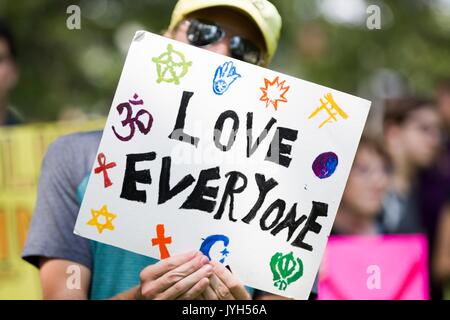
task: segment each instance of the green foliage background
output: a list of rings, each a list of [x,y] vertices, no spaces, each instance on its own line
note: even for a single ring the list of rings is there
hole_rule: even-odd
[[[12,97],[13,106],[30,122],[56,120],[62,111],[73,108],[82,110],[90,115],[105,115],[109,108],[118,81],[128,45],[135,30],[141,28],[154,32],[161,32],[167,26],[175,0],[90,0],[78,1],[44,0],[0,0],[0,17],[5,18],[12,27],[18,43],[21,80]],[[360,23],[345,23],[333,21],[320,8],[322,0],[273,0],[283,18],[284,23],[279,49],[271,67],[275,70],[371,99],[381,98],[373,87],[374,76],[383,70],[388,70],[404,82],[407,90],[422,94],[432,94],[436,81],[441,78],[450,76],[450,13],[432,4],[439,1],[413,0],[373,1],[365,0],[366,5],[375,4],[381,8],[382,30],[369,30],[366,26],[367,12]],[[81,30],[69,30],[66,26],[67,15],[66,10],[71,3],[81,7]]]

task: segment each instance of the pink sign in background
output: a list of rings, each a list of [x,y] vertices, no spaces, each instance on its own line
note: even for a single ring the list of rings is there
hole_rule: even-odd
[[[319,282],[318,299],[323,300],[416,300],[429,299],[428,260],[427,239],[422,235],[409,235],[363,236],[330,236],[319,273]]]

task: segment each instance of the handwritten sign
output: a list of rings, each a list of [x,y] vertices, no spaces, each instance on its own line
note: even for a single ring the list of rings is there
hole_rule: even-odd
[[[160,259],[193,249],[201,250],[207,256],[224,264],[247,285],[276,294],[302,299],[308,298],[317,272],[369,110],[370,102],[357,97],[139,30],[132,42],[111,108],[74,231],[78,235],[138,253]]]

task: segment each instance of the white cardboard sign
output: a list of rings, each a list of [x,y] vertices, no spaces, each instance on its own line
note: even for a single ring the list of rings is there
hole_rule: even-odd
[[[316,84],[220,55],[147,32],[138,31],[131,44],[107,121],[74,231],[84,237],[158,259],[196,249],[228,266],[246,285],[276,294],[306,300],[313,285],[370,107],[369,101]]]

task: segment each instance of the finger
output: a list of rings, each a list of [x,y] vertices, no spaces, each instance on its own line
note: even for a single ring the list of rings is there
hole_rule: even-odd
[[[213,273],[210,278],[210,286],[214,292],[215,295],[217,300],[235,300],[235,299],[231,292],[225,284],[221,281],[219,277],[218,277]]]
[[[234,81],[242,76],[239,74],[234,74],[232,77],[233,81]]]
[[[231,64],[229,68],[229,70],[227,76],[230,77],[235,75],[236,73],[236,67]]]
[[[200,300],[204,300],[203,293],[205,289],[209,286],[209,279],[207,278],[203,278],[190,289],[181,295],[176,299],[181,300],[192,300],[196,299]]]
[[[209,262],[208,258],[202,254],[200,254],[193,259],[166,273],[154,281],[150,282],[145,288],[147,291],[161,293],[171,287],[184,278],[190,275],[198,270],[203,266]]]
[[[222,264],[216,261],[212,261],[211,263],[214,267],[214,273],[229,290],[235,299],[242,300],[246,300],[251,298],[249,294],[240,280],[234,275]]]
[[[193,287],[201,280],[208,277],[212,274],[213,267],[209,264],[205,264],[205,265],[196,271],[184,278],[177,282],[156,298],[166,300],[175,299]]]
[[[222,66],[220,66],[216,69],[214,77],[214,81],[215,80],[218,78],[222,78],[223,74],[222,70]]]
[[[168,258],[160,261],[153,265],[147,267],[142,270],[140,274],[141,281],[143,282],[159,278],[162,275],[193,259],[202,253],[198,251],[192,251],[186,253],[175,255]]]
[[[223,75],[227,75],[228,73],[230,62],[225,62],[223,65],[223,71],[222,73]]]
[[[205,298],[202,292],[196,299],[197,300],[205,300]]]
[[[219,300],[218,296],[217,295],[211,286],[211,284],[204,290],[204,291],[202,295],[203,296],[205,300]],[[209,281],[211,282],[211,280]]]

